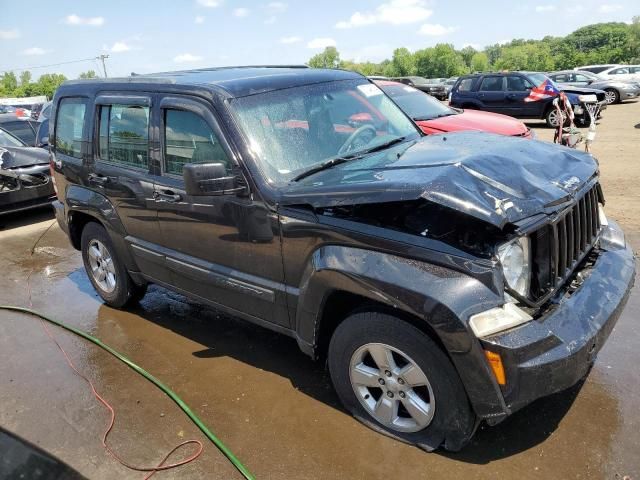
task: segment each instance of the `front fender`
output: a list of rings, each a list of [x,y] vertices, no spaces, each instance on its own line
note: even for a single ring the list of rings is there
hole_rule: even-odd
[[[504,300],[485,285],[471,276],[458,271],[385,253],[356,248],[332,245],[322,247],[315,251],[302,277],[295,326],[298,339],[317,348],[319,329],[326,300],[334,291],[343,291],[359,295],[411,315],[426,322],[436,334],[452,360],[461,378],[477,414],[483,416],[498,415],[505,411],[504,400],[486,361],[480,343],[471,332],[467,323],[469,317],[475,313],[501,305]]]

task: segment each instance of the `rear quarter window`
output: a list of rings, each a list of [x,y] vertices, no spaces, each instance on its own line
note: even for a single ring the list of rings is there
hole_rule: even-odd
[[[79,98],[65,98],[60,101],[56,116],[55,137],[55,148],[58,153],[77,158],[82,158],[82,146],[83,132],[86,108],[86,100]]]

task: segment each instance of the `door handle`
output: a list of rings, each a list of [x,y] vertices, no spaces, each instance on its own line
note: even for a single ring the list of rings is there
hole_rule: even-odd
[[[89,183],[94,184],[98,186],[102,186],[106,185],[109,181],[109,177],[93,173],[88,174],[88,179]]]
[[[153,193],[153,198],[157,201],[174,203],[182,201],[182,196],[179,194],[177,194],[170,190],[164,190],[160,191],[156,190]]]

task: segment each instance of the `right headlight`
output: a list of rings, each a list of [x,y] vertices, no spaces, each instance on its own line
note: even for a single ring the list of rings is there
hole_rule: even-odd
[[[530,242],[528,237],[519,237],[498,247],[498,257],[501,264],[505,280],[509,288],[521,295],[521,296],[526,297],[529,291],[531,276]]]

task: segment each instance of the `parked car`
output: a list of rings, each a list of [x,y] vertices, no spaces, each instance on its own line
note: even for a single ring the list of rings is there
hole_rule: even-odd
[[[574,68],[574,70],[578,70],[587,71],[597,74],[605,70],[618,66],[619,65],[613,64],[599,64],[597,65],[588,65]]]
[[[43,108],[44,104],[33,104],[31,108],[31,119],[35,120],[37,121]]]
[[[621,65],[606,69],[597,74],[602,78],[609,79],[637,81],[640,81],[640,65]]]
[[[10,105],[0,105],[0,114],[14,114],[15,116],[16,108]]]
[[[452,77],[450,78],[449,78],[444,81],[445,89],[445,93],[448,99],[452,89],[458,79],[458,77]]]
[[[32,120],[22,120],[17,118],[15,114],[10,113],[8,114],[0,114],[0,127],[17,137],[29,146],[36,146],[36,136],[38,125],[38,123]]]
[[[552,97],[537,101],[525,101],[533,88],[542,84],[549,79],[544,74],[535,72],[499,72],[467,75],[460,77],[452,90],[450,106],[468,109],[473,109],[504,114],[517,118],[530,119],[544,119],[549,127],[558,127],[560,119],[552,103]],[[563,87],[555,85],[556,89],[565,93],[573,107],[576,119],[576,123],[585,125],[590,123],[590,118],[585,105],[599,103],[600,112],[607,107],[605,91],[578,87]]]
[[[50,175],[48,153],[42,149],[29,147],[25,143],[0,127],[0,215],[50,205],[56,198]]]
[[[586,71],[565,70],[547,74],[553,81],[563,88],[575,86],[580,87],[587,87],[605,91],[607,104],[619,103],[625,100],[636,98],[640,95],[640,83],[636,83],[631,81],[625,81],[606,79],[601,78],[599,75]]]
[[[411,86],[440,100],[445,100],[447,97],[446,87],[440,83],[433,83],[422,77],[416,76],[410,76],[406,77],[400,77],[392,78],[391,80]]]
[[[407,115],[411,117],[425,134],[433,134],[458,131],[482,131],[504,135],[528,138],[532,138],[532,131],[520,121],[509,116],[474,110],[466,110],[450,108],[432,97],[412,87],[391,81],[376,81],[376,83]]]
[[[58,88],[53,101],[51,155],[59,199],[54,205],[58,222],[82,257],[90,282],[107,305],[119,308],[141,297],[151,282],[294,338],[304,353],[327,360],[332,382],[346,410],[373,429],[428,450],[442,446],[455,451],[468,442],[481,419],[493,425],[537,398],[568,388],[586,376],[624,306],[635,277],[635,258],[616,222],[606,219],[597,161],[589,154],[547,143],[475,132],[426,136],[376,85],[357,73],[338,70],[259,67],[229,67],[114,79],[70,81]],[[368,111],[378,112],[364,123]]]

